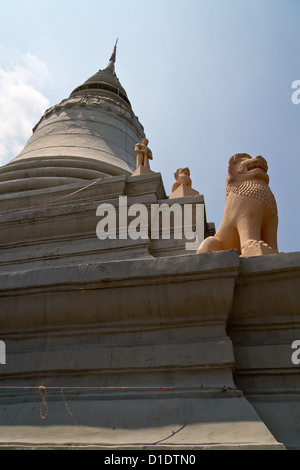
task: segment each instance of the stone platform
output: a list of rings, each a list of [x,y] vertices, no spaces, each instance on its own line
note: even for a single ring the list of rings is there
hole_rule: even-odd
[[[0,203],[1,257],[0,262],[0,339],[6,343],[6,365],[0,365],[0,448],[198,449],[295,449],[300,447],[299,421],[300,417],[300,368],[291,361],[293,340],[300,339],[299,305],[300,253],[280,254],[241,258],[235,250],[204,254],[186,253],[184,240],[152,240],[150,236],[142,240],[99,240],[96,236],[96,207],[103,202],[118,206],[119,196],[126,196],[129,202],[145,204],[148,208],[155,203],[204,205],[203,195],[168,200],[159,173],[135,177],[123,175],[57,185],[53,187],[29,189],[31,178],[21,192],[11,181],[10,192],[3,194]],[[207,237],[214,229],[204,218],[203,234]]]
[[[299,334],[299,308],[297,301],[299,282],[299,253],[273,255],[243,259],[234,250],[218,253],[92,263],[11,273],[1,276],[1,338],[7,345],[7,365],[1,367],[0,441],[2,448],[47,448],[188,449],[279,449],[299,447],[299,368],[291,363],[291,343]],[[45,386],[44,395],[38,388]]]

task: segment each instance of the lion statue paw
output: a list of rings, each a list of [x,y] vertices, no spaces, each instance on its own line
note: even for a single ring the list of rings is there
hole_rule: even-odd
[[[262,240],[258,241],[254,240],[250,240],[244,244],[241,248],[241,256],[246,257],[251,256],[255,256],[269,254],[277,253],[278,251],[279,250],[275,250]]]

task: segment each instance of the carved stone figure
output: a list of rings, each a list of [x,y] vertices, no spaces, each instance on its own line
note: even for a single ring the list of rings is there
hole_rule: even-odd
[[[169,197],[169,199],[177,198],[179,197],[194,196],[199,195],[199,192],[193,189],[192,188],[192,182],[190,176],[190,172],[189,168],[185,167],[187,168],[181,168],[177,169],[174,175],[176,182],[173,186],[172,189],[172,193]]]
[[[143,138],[140,143],[136,144],[135,149],[136,154],[137,152],[137,168],[142,165],[143,166],[147,168],[150,168],[149,164],[149,160],[152,160],[153,158],[151,150],[148,147],[149,142],[147,138]]]
[[[150,169],[149,160],[153,159],[152,151],[150,150],[148,146],[149,142],[147,138],[142,138],[140,143],[135,144],[135,152],[137,153],[136,170],[132,175],[133,176],[144,174],[153,173]]]
[[[268,165],[265,159],[261,156],[253,158],[247,154],[236,154],[229,160],[226,184],[226,198],[224,214],[220,227],[215,236],[206,238],[200,246],[197,253],[225,250],[236,248],[241,256],[252,256],[265,254],[278,253],[277,240],[278,215],[276,201],[269,187]]]

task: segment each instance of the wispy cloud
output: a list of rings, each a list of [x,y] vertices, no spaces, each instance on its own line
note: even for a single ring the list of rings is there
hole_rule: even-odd
[[[0,165],[5,164],[17,156],[24,147],[32,133],[32,129],[49,105],[49,100],[46,98],[41,90],[46,83],[49,82],[50,74],[46,64],[30,53],[22,53],[18,51],[11,52],[4,47],[0,45]]]

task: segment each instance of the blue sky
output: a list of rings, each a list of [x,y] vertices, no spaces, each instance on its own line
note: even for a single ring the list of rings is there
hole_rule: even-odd
[[[0,0],[1,15],[0,58],[0,154],[1,164],[6,164],[17,155],[31,135],[31,129],[39,120],[45,109],[58,103],[69,95],[73,89],[107,64],[115,42],[119,37],[116,71],[120,81],[126,90],[134,111],[145,129],[154,158],[150,168],[161,173],[167,193],[171,192],[175,170],[186,165],[190,168],[193,185],[205,198],[207,218],[218,227],[222,219],[225,199],[225,183],[228,159],[235,153],[244,152],[254,156],[262,154],[269,163],[270,186],[278,203],[279,217],[278,243],[280,252],[299,251],[300,218],[299,213],[299,198],[300,104],[292,103],[292,83],[300,78],[299,46],[300,42],[300,0],[115,0],[111,2],[99,0],[12,0],[8,2]]]

